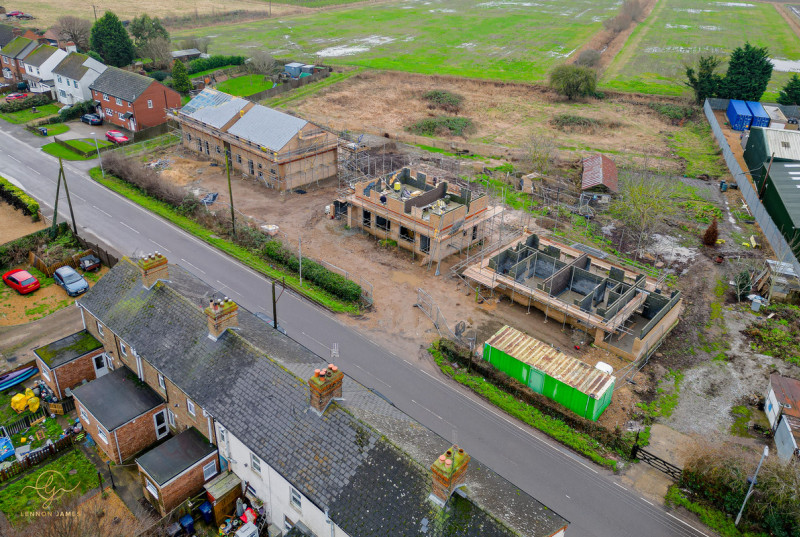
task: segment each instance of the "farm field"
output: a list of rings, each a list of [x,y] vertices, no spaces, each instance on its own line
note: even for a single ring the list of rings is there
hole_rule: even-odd
[[[209,53],[246,53],[251,48],[264,47],[275,56],[299,61],[354,65],[431,74],[446,74],[489,79],[524,81],[542,81],[553,66],[560,63],[602,27],[601,21],[616,13],[618,6],[613,0],[571,0],[567,3],[550,0],[534,2],[491,0],[479,3],[469,0],[404,0],[399,2],[355,7],[347,9],[225,26],[174,32],[173,39],[206,35],[212,38]]]
[[[659,0],[649,18],[635,29],[625,46],[602,76],[602,87],[611,89],[656,94],[678,95],[689,94],[689,89],[682,85],[686,64],[694,64],[699,56],[713,54],[726,58],[732,49],[748,40],[755,45],[768,47],[773,58],[788,60],[800,60],[800,39],[772,3],[678,0]],[[765,100],[774,99],[778,90],[790,77],[790,73],[774,71]],[[723,74],[727,66],[722,65],[719,71]]]

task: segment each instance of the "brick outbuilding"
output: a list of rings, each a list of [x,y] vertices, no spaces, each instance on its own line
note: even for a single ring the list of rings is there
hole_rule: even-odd
[[[43,380],[54,393],[59,400],[66,396],[65,390],[74,388],[85,381],[91,381],[105,374],[109,371],[107,359],[102,344],[86,330],[83,330],[33,350]]]

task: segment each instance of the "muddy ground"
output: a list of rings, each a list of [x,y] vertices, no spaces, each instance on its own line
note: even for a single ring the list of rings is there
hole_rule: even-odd
[[[21,210],[15,208],[1,199],[0,202],[0,245],[39,230],[43,229],[45,225],[44,221],[33,222],[30,216],[23,214]]]

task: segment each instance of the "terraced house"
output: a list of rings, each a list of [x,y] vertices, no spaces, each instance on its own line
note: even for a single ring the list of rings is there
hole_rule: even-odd
[[[46,94],[55,99],[56,90],[54,80],[53,69],[67,56],[67,52],[63,50],[47,44],[42,44],[29,53],[24,59],[20,60],[20,68],[25,70],[22,73],[22,78],[27,81],[31,92]]]
[[[0,49],[0,59],[2,63],[2,67],[3,77],[6,83],[18,83],[23,81],[22,75],[25,69],[21,65],[21,60],[23,59],[38,46],[38,42],[22,37],[17,37]]]
[[[452,445],[319,357],[179,267],[170,265],[162,255],[149,255],[137,260],[123,259],[78,302],[87,328],[103,345],[115,371],[76,390],[76,401],[102,415],[81,414],[91,435],[98,436],[101,447],[109,437],[107,428],[134,419],[148,432],[153,422],[144,412],[165,408],[170,438],[144,454],[134,456],[140,472],[143,493],[163,515],[221,472],[234,472],[245,485],[244,495],[263,503],[269,521],[280,529],[307,535],[370,537],[428,535],[436,537],[563,536],[569,522],[468,455],[468,446]],[[122,415],[113,390],[92,388],[111,381],[138,386],[138,416]],[[100,421],[104,430],[90,428],[93,421]]]
[[[66,105],[70,105],[89,100],[93,97],[89,86],[107,69],[106,65],[84,54],[73,52],[63,58],[53,70],[54,80],[56,91],[56,97],[58,101]]]

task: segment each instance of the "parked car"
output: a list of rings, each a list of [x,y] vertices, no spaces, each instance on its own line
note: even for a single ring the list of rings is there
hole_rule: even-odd
[[[17,17],[24,14],[23,12],[19,11],[12,11],[7,13],[6,12],[7,17]]]
[[[9,101],[13,100],[24,99],[28,97],[28,93],[11,93],[6,96],[6,100]]]
[[[101,267],[101,263],[100,259],[96,256],[92,255],[88,255],[80,258],[79,267],[84,271],[92,271],[97,270]]]
[[[21,294],[28,294],[40,288],[40,283],[37,278],[36,278],[27,271],[22,269],[16,269],[6,272],[2,277],[4,283]]]
[[[111,142],[119,144],[124,143],[129,141],[129,138],[119,131],[111,130],[106,133],[106,138]]]
[[[81,116],[81,121],[90,125],[103,125],[103,119],[97,114],[85,114]]]
[[[55,283],[64,288],[69,296],[77,296],[85,292],[89,287],[88,282],[72,268],[68,266],[64,266],[57,269],[54,274]]]

